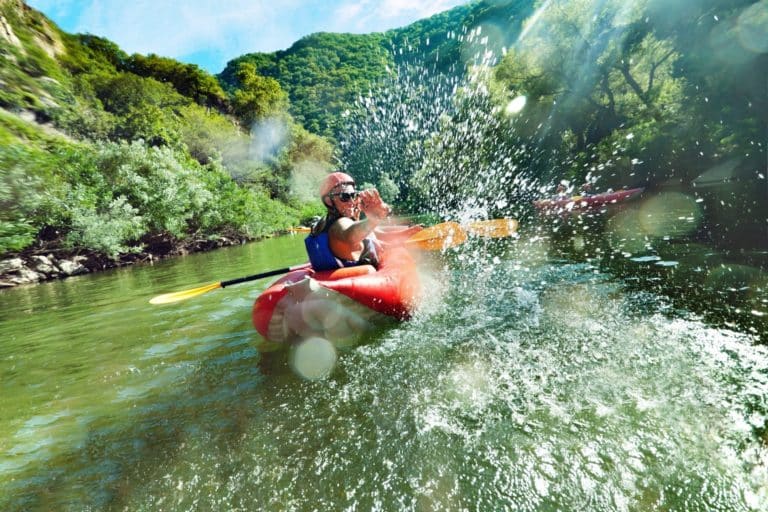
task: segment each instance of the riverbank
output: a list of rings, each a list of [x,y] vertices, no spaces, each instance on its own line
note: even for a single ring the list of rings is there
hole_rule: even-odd
[[[147,244],[144,251],[133,253],[121,254],[116,259],[94,252],[85,252],[81,250],[65,250],[58,248],[47,249],[43,247],[38,247],[25,251],[0,257],[0,288],[9,288],[21,285],[27,285],[126,266],[138,263],[150,263],[163,259],[230,246],[243,244],[254,240],[220,236],[213,239],[199,239],[180,242],[167,239],[156,239]]]

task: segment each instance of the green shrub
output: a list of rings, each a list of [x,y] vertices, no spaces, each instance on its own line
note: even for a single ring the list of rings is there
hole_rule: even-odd
[[[144,77],[150,77],[160,82],[169,83],[181,94],[192,99],[200,105],[214,107],[225,107],[227,100],[226,95],[215,77],[202,70],[196,64],[185,64],[172,59],[151,54],[147,55],[134,54],[122,61],[120,68]]]
[[[225,168],[217,161],[204,165],[169,147],[151,147],[142,142],[124,143],[105,142],[87,148],[61,152],[60,186],[54,188],[41,208],[49,223],[66,234],[67,247],[94,250],[115,258],[120,253],[138,250],[137,241],[146,236],[160,234],[180,241],[191,238],[208,238],[220,236],[249,239],[266,236],[277,230],[297,224],[301,215],[297,209],[270,198],[266,192],[240,186],[234,182]]]
[[[300,225],[309,225],[318,217],[323,217],[326,213],[326,208],[318,201],[302,203],[298,208],[298,220]]]
[[[191,156],[199,162],[204,164],[233,153],[239,147],[244,149],[240,152],[245,152],[249,141],[247,136],[238,130],[231,119],[218,114],[196,104],[192,104],[184,107],[177,108],[180,138]]]
[[[140,238],[145,232],[144,219],[138,214],[138,210],[129,204],[124,196],[120,196],[99,209],[79,207],[73,209],[71,230],[66,237],[66,244],[71,248],[83,248],[96,251],[115,259],[122,253],[138,252],[142,249],[140,245],[130,244]]]
[[[0,148],[0,254],[11,251],[19,251],[29,246],[34,242],[38,229],[34,219],[36,210],[41,203],[44,186],[42,176],[45,165],[43,161],[46,157],[43,153],[33,151],[19,144],[9,144]]]
[[[20,251],[29,246],[34,242],[37,231],[26,219],[21,218],[16,220],[7,221],[9,220],[0,219],[0,253]]]

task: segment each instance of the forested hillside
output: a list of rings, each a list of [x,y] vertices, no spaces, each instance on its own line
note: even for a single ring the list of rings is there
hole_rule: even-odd
[[[129,55],[110,41],[96,35],[68,34],[20,0],[0,0],[2,27],[0,34],[0,125],[2,184],[0,191],[0,255],[87,255],[91,267],[260,237],[318,214],[318,203],[291,187],[291,182],[308,182],[302,174],[317,177],[346,155],[331,144],[349,129],[348,119],[361,114],[360,99],[400,75],[406,65],[419,70],[425,61],[437,75],[462,76],[476,49],[465,44],[470,30],[467,25],[499,16],[518,29],[533,2],[476,2],[380,35],[316,34],[303,38],[286,51],[270,54],[249,54],[231,61],[218,79],[195,66],[156,55]],[[380,185],[377,174],[361,169],[360,174]],[[512,41],[514,31],[501,28],[497,32]],[[407,181],[407,167],[397,175]]]
[[[631,6],[620,1],[554,0],[540,3],[515,45],[510,47],[499,64],[488,68],[455,104],[451,122],[442,122],[414,174],[423,191],[418,201],[429,202],[430,190],[454,191],[457,199],[480,190],[501,204],[526,204],[546,191],[538,189],[565,178],[576,185],[589,181],[603,189],[640,186],[653,190],[673,190],[698,199],[700,205],[689,208],[707,216],[712,235],[734,245],[768,242],[768,183],[766,179],[766,134],[768,130],[768,98],[765,87],[768,65],[767,2],[695,0],[633,2]]]
[[[533,199],[553,193],[555,183],[564,180],[574,190],[587,181],[597,190],[644,187],[651,193],[670,192],[681,201],[677,205],[692,220],[682,234],[692,234],[727,246],[768,246],[768,190],[765,135],[768,131],[768,96],[764,87],[768,69],[768,3],[764,0],[692,0],[632,2],[583,0],[554,0],[535,2],[477,2],[470,5],[458,36],[449,30],[438,53],[459,59],[438,69],[431,55],[419,66],[414,59],[382,80],[345,112],[344,129],[338,132],[343,168],[386,191],[389,198],[413,208],[445,212],[473,209],[485,215],[528,215]],[[419,23],[395,33],[411,33]],[[424,41],[415,31],[407,39]]]
[[[192,65],[153,55],[128,55],[113,43],[97,36],[65,34],[44,16],[18,0],[0,0],[0,186],[0,255],[87,255],[92,267],[261,237],[298,223],[318,212],[317,202],[305,203],[289,190],[293,173],[302,168],[321,173],[329,166],[332,148],[326,141],[306,131],[289,117],[286,95],[274,80],[241,71],[241,88],[234,94],[226,94],[215,77]],[[251,130],[268,119],[274,129],[266,133]]]
[[[485,0],[473,2],[399,29],[366,35],[320,33],[307,36],[285,50],[269,54],[251,53],[232,60],[217,78],[193,65],[154,55],[129,55],[99,36],[67,34],[20,0],[0,0],[0,254],[87,253],[102,263],[205,246],[263,236],[319,213],[317,200],[304,203],[291,184],[298,174],[318,175],[335,166],[379,187],[385,197],[401,208],[448,212],[457,208],[480,208],[488,215],[518,215],[557,181],[592,182],[599,187],[695,188],[716,225],[745,228],[748,236],[768,239],[766,163],[768,47],[767,0],[643,0],[629,4],[615,0]]]
[[[276,79],[290,97],[292,115],[311,132],[337,138],[347,127],[343,115],[354,107],[359,97],[367,95],[401,67],[411,63],[441,74],[462,75],[466,65],[474,62],[479,47],[468,40],[468,34],[480,26],[492,37],[493,48],[500,53],[501,48],[513,44],[523,22],[532,12],[533,0],[514,0],[510,1],[474,1],[404,27],[385,32],[361,35],[321,33],[309,35],[296,42],[288,49],[271,53],[249,53],[229,62],[219,77],[228,89],[238,89],[237,71],[243,63],[252,63],[259,74]]]
[[[383,45],[384,39],[381,34],[361,35],[320,33],[308,36],[295,43],[290,49],[269,54],[247,54],[229,62],[219,78],[231,89],[236,90],[241,86],[236,74],[243,64],[252,64],[258,74],[276,79],[290,97],[291,111],[296,120],[315,133],[331,135],[339,128],[340,114],[351,105],[360,94],[365,94],[373,84],[382,79],[393,66],[392,56]]]

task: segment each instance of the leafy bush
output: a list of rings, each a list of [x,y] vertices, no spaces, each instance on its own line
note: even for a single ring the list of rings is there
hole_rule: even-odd
[[[146,56],[134,53],[130,58],[124,60],[118,69],[123,69],[144,77],[150,77],[160,82],[168,82],[181,94],[192,99],[197,103],[204,106],[223,108],[227,102],[226,95],[215,77],[202,70],[196,64],[185,64],[172,59],[150,54]]]
[[[0,150],[0,253],[23,250],[34,242],[39,229],[39,224],[36,219],[38,210],[43,202],[46,187],[53,187],[50,177],[51,158],[44,152],[18,143],[4,143]],[[5,135],[6,140],[10,140],[11,136]],[[2,124],[0,126],[0,135],[3,131]]]
[[[181,141],[186,147],[189,154],[199,162],[203,164],[209,163],[219,158],[234,160],[230,155],[246,153],[249,140],[248,136],[238,129],[232,119],[222,116],[196,104],[192,104],[175,109],[178,114],[179,132]]]
[[[71,248],[83,248],[96,251],[115,259],[122,253],[138,252],[142,248],[138,245],[129,245],[129,241],[136,241],[145,232],[144,219],[138,214],[138,210],[129,204],[124,196],[120,196],[99,209],[80,206],[73,209],[71,230],[66,239],[66,245]]]
[[[9,160],[4,150],[0,157],[0,253],[10,251],[18,251],[30,245],[34,240],[37,231],[28,218],[28,214],[35,206],[35,193],[30,193],[39,188],[39,180],[29,175],[22,169],[17,166],[8,166]]]
[[[67,50],[62,62],[70,71],[75,73],[92,72],[96,69],[111,71],[122,70],[129,56],[113,42],[108,39],[89,34],[78,34],[72,35],[66,34],[64,40]]]
[[[79,139],[106,140],[111,136],[117,132],[118,119],[115,115],[105,111],[91,103],[89,103],[77,97],[69,109],[60,111],[55,117],[55,121],[58,127],[65,130],[69,134],[74,137]]]
[[[176,145],[180,140],[180,120],[173,109],[189,105],[191,101],[177,93],[171,85],[162,83],[150,78],[144,78],[128,73],[122,73],[117,75],[100,74],[88,75],[86,79],[88,83],[81,86],[86,90],[90,90],[106,111],[117,116],[117,121],[111,134],[111,139],[122,140],[133,140],[142,139],[154,145]]]
[[[188,221],[194,212],[205,207],[211,196],[202,183],[200,177],[201,169],[197,162],[186,159],[173,149],[166,147],[149,147],[143,142],[126,143],[107,143],[96,145],[97,152],[90,165],[89,173],[104,176],[103,189],[99,191],[100,206],[105,207],[121,196],[146,219],[146,227],[153,232],[166,232],[177,238],[184,237]]]
[[[39,209],[38,225],[46,219],[47,224],[66,234],[65,246],[97,251],[113,258],[122,253],[139,250],[141,238],[158,235],[179,241],[222,236],[243,239],[262,237],[297,223],[300,216],[298,209],[273,199],[266,192],[238,186],[218,160],[203,165],[178,150],[167,147],[152,147],[143,142],[135,141],[131,143],[108,142],[60,151],[61,171],[55,180],[59,185],[51,188]]]

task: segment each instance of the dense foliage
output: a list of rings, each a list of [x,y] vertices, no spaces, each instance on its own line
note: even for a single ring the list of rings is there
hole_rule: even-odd
[[[1,1],[0,12],[14,34],[0,37],[0,106],[8,112],[1,115],[0,253],[54,243],[74,249],[88,247],[113,255],[139,246],[156,236],[180,240],[222,235],[249,238],[317,213],[319,205],[306,191],[334,162],[403,207],[436,210],[481,207],[489,214],[527,203],[557,180],[596,181],[603,188],[641,185],[690,187],[708,170],[727,167],[731,185],[743,187],[730,205],[765,223],[765,161],[767,48],[765,42],[765,0],[642,0],[628,4],[615,0],[478,0],[400,29],[365,35],[319,33],[307,36],[283,52],[246,54],[231,61],[217,79],[194,66],[154,55],[128,55],[113,43],[97,36],[65,34],[19,0]],[[165,203],[160,190],[178,187],[177,208]],[[114,175],[105,173],[115,161],[122,162]],[[117,239],[93,231],[100,225]]]
[[[254,72],[275,79],[289,95],[292,115],[306,128],[315,133],[334,136],[340,125],[340,116],[360,95],[368,92],[372,84],[386,76],[393,63],[391,55],[384,47],[384,38],[381,34],[362,35],[319,33],[302,38],[287,50],[269,54],[257,53],[244,55],[229,62],[220,76],[221,80],[231,88],[238,89],[242,81],[237,77],[243,63],[254,65]]]
[[[728,232],[739,232],[744,244],[758,236],[765,244],[768,215],[765,136],[768,130],[765,78],[768,73],[764,1],[654,0],[635,2],[580,0],[550,0],[536,3],[534,13],[529,2],[477,2],[466,20],[484,20],[478,26],[468,25],[458,40],[462,55],[476,55],[458,81],[439,75],[428,61],[417,76],[413,66],[397,68],[397,74],[351,108],[351,130],[340,138],[345,162],[375,183],[394,177],[402,202],[448,212],[477,210],[481,215],[526,215],[534,198],[553,193],[556,181],[564,180],[576,187],[589,180],[600,189],[642,186],[652,190],[676,190],[699,197],[712,225],[735,244]]]
[[[142,141],[122,142],[73,143],[60,138],[50,138],[33,145],[16,140],[4,145],[0,160],[3,177],[0,193],[3,214],[0,218],[1,239],[4,251],[24,249],[37,239],[37,245],[47,250],[63,249],[92,251],[115,258],[124,253],[140,251],[148,244],[160,242],[167,244],[177,240],[202,240],[224,236],[236,239],[261,237],[299,222],[302,214],[298,202],[292,205],[271,199],[268,190],[260,187],[240,187],[217,160],[203,166],[182,151],[166,146],[149,146]],[[3,120],[14,119],[4,114]]]
[[[647,184],[658,185],[671,180],[686,184],[724,158],[739,158],[744,166],[757,170],[765,165],[765,147],[760,142],[766,128],[765,114],[767,107],[764,79],[768,70],[768,54],[741,45],[739,33],[760,3],[749,1],[720,1],[702,0],[663,2],[656,0],[637,2],[630,7],[621,2],[595,2],[590,0],[550,1],[526,37],[494,70],[496,84],[506,91],[503,102],[521,94],[529,100],[516,125],[529,127],[528,135],[538,137],[540,149],[558,154],[547,162],[558,174],[582,181],[588,173],[600,174],[607,186]]]
[[[237,91],[226,94],[215,77],[192,65],[153,55],[128,55],[112,42],[96,36],[64,34],[41,14],[18,1],[0,2],[4,30],[0,42],[0,179],[0,254],[21,251],[90,251],[113,259],[135,251],[164,251],[210,239],[253,239],[298,223],[318,213],[321,207],[316,200],[300,199],[290,188],[292,177],[308,164],[327,170],[332,153],[330,143],[298,126],[287,114],[286,95],[274,79],[258,75],[250,67],[239,70]],[[256,128],[263,122],[277,126],[283,135],[278,141]]]
[[[473,42],[470,34],[478,27],[491,36],[494,49],[500,52],[501,48],[513,44],[523,22],[532,11],[534,0],[494,1],[486,0],[471,2],[404,27],[385,32],[360,35],[350,34],[317,33],[304,37],[285,50],[269,53],[248,53],[229,62],[219,77],[228,88],[237,88],[236,73],[243,62],[252,63],[259,74],[275,78],[290,97],[290,113],[310,131],[336,138],[346,130],[347,123],[344,117],[349,110],[353,109],[360,98],[379,88],[382,82],[387,82],[406,65],[415,64],[441,74],[462,75],[466,65],[475,61],[480,47]]]
[[[673,191],[697,198],[696,215],[707,215],[709,226],[700,236],[734,246],[766,246],[768,218],[765,135],[768,131],[768,104],[764,79],[768,74],[768,47],[765,43],[766,2],[689,0],[671,3],[652,0],[631,3],[584,0],[543,1],[516,43],[496,66],[476,66],[454,100],[453,109],[444,110],[439,129],[422,138],[422,160],[409,185],[429,207],[471,208],[471,203],[480,204],[487,215],[512,206],[515,215],[524,215],[532,199],[554,192],[554,183],[562,179],[573,188],[590,181],[600,190],[641,186],[652,192]],[[369,122],[368,130],[374,132],[376,124]],[[437,190],[448,197],[434,197]]]

